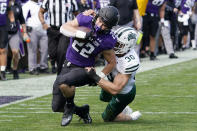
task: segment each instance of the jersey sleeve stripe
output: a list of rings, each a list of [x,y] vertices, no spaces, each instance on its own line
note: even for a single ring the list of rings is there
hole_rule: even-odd
[[[133,70],[125,71],[125,73],[130,73],[130,74],[136,71],[136,69],[137,71],[139,67],[137,67],[137,68]]]
[[[131,67],[126,68],[125,70],[128,70],[139,66],[139,64],[136,65]]]

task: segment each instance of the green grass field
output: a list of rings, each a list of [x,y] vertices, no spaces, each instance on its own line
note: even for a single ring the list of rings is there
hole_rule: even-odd
[[[60,131],[58,130],[77,131],[86,130],[93,131],[140,131],[197,131],[197,59],[183,63],[177,64],[140,73],[136,74],[137,95],[133,103],[130,104],[130,107],[134,110],[138,110],[142,112],[142,116],[139,120],[135,121],[125,122],[121,122],[117,123],[113,122],[106,123],[102,121],[101,115],[102,111],[106,108],[106,103],[99,101],[100,87],[85,87],[77,88],[76,94],[75,101],[77,105],[89,104],[91,108],[90,113],[93,120],[93,123],[89,125],[83,124],[82,120],[79,122],[77,116],[74,116],[72,121],[70,125],[66,127],[61,127],[60,124],[62,114],[58,113],[53,113],[51,110],[51,95],[46,96],[39,98],[0,108],[0,131]]]

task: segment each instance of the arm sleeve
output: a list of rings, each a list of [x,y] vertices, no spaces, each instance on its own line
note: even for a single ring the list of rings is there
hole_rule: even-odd
[[[25,5],[27,4],[23,5],[22,9],[23,15],[23,16],[26,22],[28,11],[29,11],[27,7],[29,7]]]
[[[25,24],[25,20],[23,15],[23,11],[21,5],[19,7],[21,12],[19,16],[20,25],[21,24]]]
[[[87,27],[92,20],[92,17],[90,16],[86,16],[82,14],[84,13],[81,13],[76,16],[78,17],[76,17],[79,24],[79,26],[83,26]]]

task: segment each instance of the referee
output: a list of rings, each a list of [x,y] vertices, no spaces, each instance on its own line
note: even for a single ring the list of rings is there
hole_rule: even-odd
[[[74,18],[74,14],[78,9],[76,0],[44,0],[40,8],[39,14],[39,18],[41,22],[44,29],[47,30],[48,40],[48,51],[52,66],[52,73],[54,73],[56,72],[55,65],[55,61],[57,64],[57,74],[58,72],[58,75],[61,70],[62,65],[64,61],[64,58],[69,41],[69,38],[66,37],[59,32],[60,26],[66,22],[73,19]],[[49,16],[50,22],[49,21],[50,26],[45,22],[44,17],[44,13],[48,11]]]

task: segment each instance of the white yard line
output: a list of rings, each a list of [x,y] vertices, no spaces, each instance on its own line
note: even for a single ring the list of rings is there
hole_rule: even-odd
[[[45,114],[58,113],[58,112],[43,111],[31,112],[23,112],[25,111],[21,112],[15,112],[17,111],[13,112],[0,111],[0,114]],[[193,115],[197,115],[197,112],[140,112],[143,114],[157,115],[162,114],[187,114],[190,115],[188,114]],[[100,114],[104,112],[102,112],[90,112],[90,114]]]
[[[0,122],[10,122],[14,120],[12,120],[0,120]]]
[[[51,94],[52,90],[53,83],[56,77],[56,75],[51,75],[49,76],[41,77],[37,77],[25,79],[14,80],[4,81],[0,81],[0,96],[32,96],[31,98],[27,98],[24,100],[20,100],[16,102],[12,102],[7,104],[0,105],[0,107],[3,107],[12,104],[18,103],[23,101],[32,99],[50,94]],[[149,70],[165,66],[182,62],[191,60],[197,58],[197,51],[194,51],[190,49],[183,52],[179,52],[175,53],[180,57],[177,59],[170,59],[169,60],[168,55],[162,55],[158,56],[158,58],[159,60],[154,61],[150,61],[149,58],[143,59],[142,60],[140,68],[138,72],[148,71]],[[103,67],[97,67],[97,72],[101,71]],[[77,95],[80,96],[87,96],[85,95]],[[90,88],[96,88],[94,87],[87,87]],[[86,94],[85,91],[84,94]]]
[[[160,97],[173,98],[193,98],[197,97],[197,96],[193,95],[186,96],[182,95],[184,96],[179,96],[165,95],[137,95],[135,96],[142,97]]]
[[[193,114],[191,115],[197,114],[197,112],[142,112],[142,114],[149,114],[153,115],[162,114]]]
[[[0,118],[6,117],[7,118],[23,118],[28,116],[24,116],[16,115],[18,116],[10,115],[12,116],[8,115],[0,115]]]
[[[45,109],[50,110],[52,109],[50,108],[16,108],[12,107],[14,108],[6,108],[6,110],[47,110]]]
[[[36,107],[34,106],[39,107],[52,107],[49,105],[44,105],[32,104],[19,104],[19,106],[29,107],[33,107],[31,106]]]
[[[13,112],[0,111],[0,114],[46,114],[57,113],[55,112],[50,111],[52,112],[39,111],[41,112],[15,112],[17,111]]]

